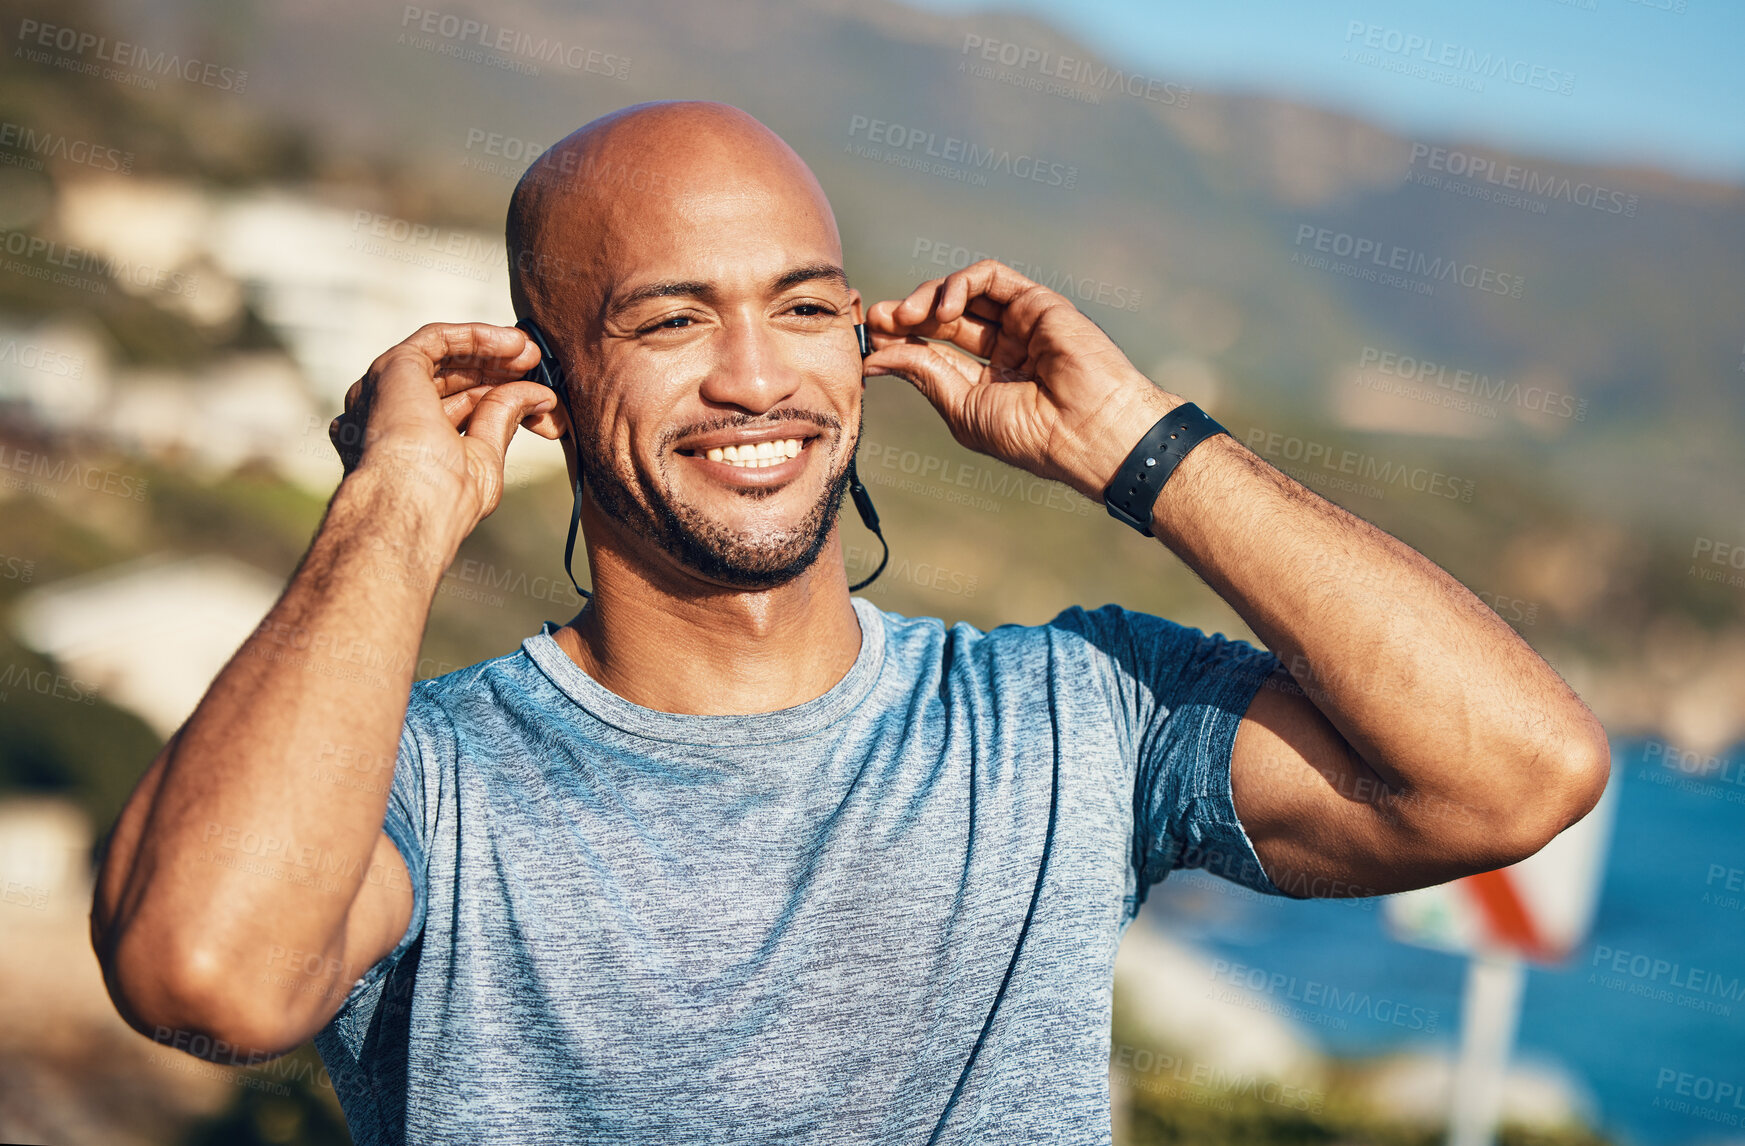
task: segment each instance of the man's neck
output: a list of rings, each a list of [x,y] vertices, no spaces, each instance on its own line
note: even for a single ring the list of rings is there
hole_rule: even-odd
[[[669,713],[716,715],[772,712],[803,704],[827,692],[847,674],[859,654],[863,634],[849,595],[838,542],[833,537],[812,567],[790,583],[768,591],[687,597],[655,584],[613,554],[589,552],[595,574],[594,597],[581,614],[553,635],[561,649],[588,675],[615,694],[646,708]]]

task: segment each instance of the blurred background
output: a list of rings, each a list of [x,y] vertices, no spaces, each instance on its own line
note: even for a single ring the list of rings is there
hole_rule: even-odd
[[[651,98],[719,98],[758,115],[812,163],[836,207],[852,281],[873,301],[991,255],[1074,299],[1158,383],[1194,399],[1274,465],[1421,550],[1482,596],[1573,684],[1612,732],[1615,776],[1587,857],[1535,890],[1530,912],[1576,919],[1563,949],[1530,964],[1501,1104],[1505,1142],[1745,1143],[1745,452],[1745,83],[1742,9],[1719,0],[1351,0],[1347,2],[717,2],[406,4],[232,0],[3,2],[0,68],[0,1139],[46,1143],[348,1142],[331,1085],[311,1049],[250,1071],[207,1065],[132,1034],[109,1007],[86,936],[92,861],[135,779],[274,598],[306,545],[339,474],[325,428],[368,361],[426,321],[511,321],[500,224],[513,182],[542,149],[594,115]],[[1444,1135],[1467,957],[1486,932],[1439,899],[1412,914],[1377,901],[1275,902],[1197,872],[1158,885],[1121,950],[1111,1062],[1116,1141],[1430,1143]],[[893,563],[865,595],[887,609],[989,627],[1110,601],[1253,640],[1239,619],[1172,557],[1079,497],[960,448],[906,383],[871,384],[860,466],[885,522]],[[523,434],[510,453],[510,492],[441,583],[418,675],[431,676],[511,650],[544,619],[567,620],[580,606],[559,568],[568,504],[557,446]],[[852,574],[871,569],[878,547],[851,517],[844,526]]]

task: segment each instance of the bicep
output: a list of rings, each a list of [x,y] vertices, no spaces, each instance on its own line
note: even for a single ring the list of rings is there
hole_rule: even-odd
[[[1433,851],[1413,825],[1419,817],[1405,815],[1405,798],[1381,779],[1282,668],[1255,694],[1238,727],[1231,758],[1231,793],[1237,815],[1267,873],[1281,890],[1294,897],[1341,897],[1382,894],[1428,885],[1466,872],[1466,867],[1442,872]]]
[[[329,1023],[345,1003],[357,981],[396,950],[412,922],[415,899],[404,859],[385,830],[377,835],[366,877],[350,905],[337,939],[324,955],[303,956],[303,966],[291,968],[317,979],[321,989],[310,993],[308,1010],[299,1009],[295,1031],[287,1045],[294,1045],[314,1036]],[[292,953],[288,957],[295,960],[300,953]]]
[[[369,873],[349,910],[345,925],[340,986],[346,988],[397,948],[412,921],[414,895],[405,861],[385,830],[377,835]]]
[[[413,939],[415,932],[421,929],[427,876],[425,865],[427,762],[444,748],[430,733],[432,713],[420,704],[420,694],[414,690],[396,759],[381,830],[377,834],[367,873],[350,906],[333,957],[338,964],[321,1017],[322,1026],[336,1014],[359,980]]]

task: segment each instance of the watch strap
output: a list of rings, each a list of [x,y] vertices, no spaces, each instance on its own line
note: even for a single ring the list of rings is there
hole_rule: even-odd
[[[1176,407],[1151,427],[1123,462],[1104,494],[1106,508],[1111,516],[1131,526],[1145,536],[1153,536],[1149,527],[1155,502],[1164,484],[1188,452],[1208,438],[1228,431],[1193,403],[1189,402]]]

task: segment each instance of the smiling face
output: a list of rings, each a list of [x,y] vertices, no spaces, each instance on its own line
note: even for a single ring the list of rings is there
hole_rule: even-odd
[[[860,295],[846,286],[835,222],[816,180],[787,146],[745,113],[716,104],[658,104],[629,109],[586,126],[537,160],[517,190],[509,230],[518,311],[544,326],[565,369],[588,489],[622,547],[718,584],[754,591],[786,583],[815,563],[835,523],[860,427],[862,372],[852,325],[860,319]]]

